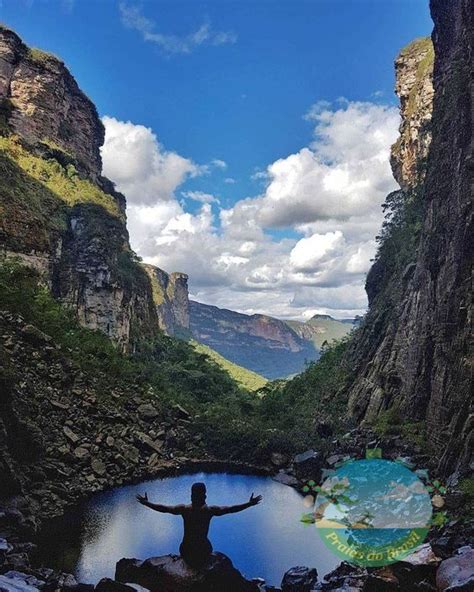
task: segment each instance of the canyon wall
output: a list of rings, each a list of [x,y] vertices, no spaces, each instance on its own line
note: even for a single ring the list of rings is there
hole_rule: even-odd
[[[99,150],[104,138],[104,129],[93,103],[84,95],[62,61],[47,53],[27,47],[14,32],[0,26],[0,198],[0,249],[4,256],[17,256],[40,272],[56,297],[74,310],[83,325],[106,332],[123,350],[130,349],[140,337],[152,337],[159,328],[170,334],[175,334],[175,326],[188,326],[187,283],[183,274],[168,275],[157,268],[150,276],[151,265],[143,268],[130,247],[126,223],[124,196],[115,191],[113,184],[101,175],[102,164]],[[150,282],[151,275],[158,281]],[[163,288],[156,289],[161,281]]]
[[[415,423],[440,461],[441,470],[451,471],[457,466],[469,466],[473,449],[473,420],[470,384],[472,377],[472,281],[473,230],[471,205],[474,178],[472,129],[474,86],[472,73],[474,24],[473,0],[431,0],[431,9],[435,27],[432,38],[435,52],[433,79],[434,95],[432,111],[431,69],[427,42],[419,41],[408,48],[397,61],[397,91],[400,95],[402,117],[401,138],[393,148],[392,166],[401,190],[387,198],[393,214],[383,232],[378,255],[367,279],[369,311],[350,348],[349,359],[354,370],[349,393],[350,409],[358,421],[373,422],[389,411],[403,423]]]

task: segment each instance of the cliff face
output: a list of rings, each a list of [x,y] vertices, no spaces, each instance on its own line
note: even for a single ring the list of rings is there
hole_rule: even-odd
[[[256,372],[269,379],[281,378],[302,371],[307,361],[318,359],[319,354],[312,343],[302,338],[284,321],[263,315],[247,315],[196,302],[190,300],[190,329],[196,340],[210,347],[232,362]]]
[[[402,120],[400,131],[400,138],[392,148],[391,163],[394,176],[402,189],[406,190],[420,184],[423,180],[425,172],[425,164],[431,141],[431,124],[433,100],[433,84],[432,79],[434,56],[434,49],[431,39],[423,38],[414,41],[401,51],[395,62],[396,78],[396,93],[400,100],[400,109]]]
[[[99,149],[104,139],[104,129],[93,103],[86,97],[62,62],[50,54],[25,46],[16,34],[6,29],[0,29],[0,100],[9,112],[9,125],[13,131],[31,143],[44,142],[53,143],[76,159],[79,168],[97,179],[101,171],[101,161]]]
[[[131,250],[126,225],[124,196],[115,191],[112,183],[101,176],[101,161],[99,149],[104,139],[104,130],[94,105],[82,92],[62,62],[53,56],[25,46],[15,33],[0,26],[0,247],[3,255],[18,256],[40,271],[56,297],[74,309],[84,326],[103,331],[119,344],[122,349],[132,348],[138,337],[150,337],[160,328],[173,335],[175,325],[187,326],[187,290],[185,276],[155,270],[163,285],[164,302],[154,306],[155,291],[150,280],[150,266],[144,271]]]
[[[189,332],[189,307],[187,275],[183,273],[175,272],[169,274],[161,269],[151,265],[145,264],[143,266],[149,277],[151,282],[154,303],[158,317],[158,321],[161,329],[168,335],[184,335]]]
[[[419,422],[444,471],[459,465],[468,465],[473,448],[471,401],[469,383],[472,372],[472,361],[469,357],[472,313],[471,292],[473,232],[471,202],[473,182],[473,95],[472,60],[474,28],[472,0],[431,0],[431,10],[435,26],[433,36],[435,55],[433,80],[434,99],[430,134],[427,128],[430,87],[425,57],[414,55],[415,47],[397,61],[397,89],[401,96],[403,121],[400,141],[395,145],[393,160],[394,172],[403,189],[396,197],[390,196],[390,203],[397,208],[391,223],[387,226],[377,259],[368,277],[367,284],[370,306],[366,319],[352,343],[349,355],[355,370],[349,393],[351,410],[359,420],[374,421],[385,410],[394,410],[404,422]],[[427,163],[424,155],[430,143]]]

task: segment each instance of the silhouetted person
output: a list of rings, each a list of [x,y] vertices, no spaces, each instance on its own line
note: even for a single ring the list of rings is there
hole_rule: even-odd
[[[183,505],[169,506],[153,503],[148,500],[147,495],[137,495],[137,500],[144,505],[159,512],[183,516],[184,525],[184,534],[180,549],[181,556],[189,565],[195,568],[200,568],[208,561],[213,549],[208,537],[208,533],[211,519],[215,516],[220,516],[232,513],[236,513],[258,504],[263,499],[261,495],[254,497],[253,492],[248,502],[239,505],[227,506],[206,506],[206,487],[204,483],[193,483],[191,490],[191,505]]]

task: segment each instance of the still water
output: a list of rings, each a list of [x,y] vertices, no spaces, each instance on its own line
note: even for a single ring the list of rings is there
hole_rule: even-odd
[[[135,499],[135,494],[147,492],[150,501],[166,504],[189,503],[191,484],[197,481],[204,481],[208,491],[207,503],[211,505],[230,505],[247,501],[252,492],[263,495],[261,504],[236,514],[212,518],[209,537],[215,550],[225,553],[247,578],[262,577],[270,584],[279,585],[285,570],[297,565],[316,567],[320,576],[332,570],[341,561],[324,546],[314,527],[299,522],[305,510],[301,496],[293,489],[278,483],[267,477],[218,473],[194,473],[119,488],[96,495],[79,510],[55,523],[39,540],[41,552],[40,562],[75,574],[78,580],[87,583],[95,583],[103,577],[114,577],[115,563],[123,557],[145,558],[171,553],[177,553],[182,535],[182,517],[158,513],[140,505]]]

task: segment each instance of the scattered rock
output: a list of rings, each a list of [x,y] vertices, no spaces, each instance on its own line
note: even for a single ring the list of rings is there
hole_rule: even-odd
[[[0,576],[0,590],[3,592],[38,592],[40,586],[41,586],[45,583],[38,580],[34,577],[17,571],[10,571]]]
[[[297,487],[299,484],[299,480],[294,477],[282,471],[279,472],[279,473],[274,476],[273,477],[273,481],[274,480],[285,485],[293,487]]]
[[[184,407],[179,404],[175,404],[174,406],[173,404],[173,409],[176,411],[178,416],[185,419],[189,419],[191,415]]]
[[[474,590],[474,547],[466,546],[458,550],[457,555],[443,561],[438,570],[436,577],[436,583],[439,591],[444,592],[469,592]]]
[[[281,585],[282,592],[311,592],[314,586],[317,582],[318,576],[316,568],[310,568],[301,566],[297,566],[290,569],[284,574]]]
[[[88,449],[84,447],[77,447],[73,452],[74,456],[79,459],[84,459],[90,456],[90,453]]]
[[[52,338],[33,325],[27,324],[22,328],[22,332],[25,337],[34,343],[41,344],[52,342]]]
[[[151,404],[147,403],[143,403],[138,407],[137,411],[141,418],[147,421],[150,421],[157,418],[159,415],[159,413],[155,407]]]
[[[80,440],[80,437],[72,431],[69,427],[65,426],[64,425],[63,431],[67,439],[68,438],[73,444],[77,444]]]
[[[141,432],[137,432],[136,436],[139,443],[143,444],[154,452],[161,453],[163,448],[164,442],[161,440],[157,440],[155,441],[146,434]]]
[[[321,476],[322,462],[321,455],[313,450],[308,450],[306,452],[296,455],[293,460],[295,471],[297,478],[303,480],[312,479],[319,482]]]
[[[288,461],[288,457],[284,454],[277,452],[273,452],[270,457],[272,465],[273,465],[278,468],[282,467],[287,465]]]
[[[91,462],[91,467],[94,472],[95,473],[100,476],[102,476],[106,475],[107,471],[105,464],[100,460],[94,458]]]

